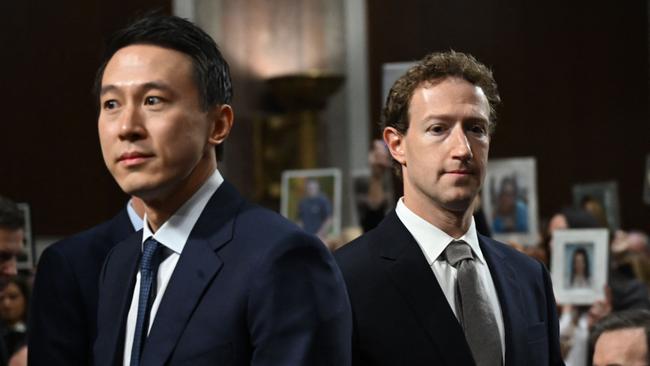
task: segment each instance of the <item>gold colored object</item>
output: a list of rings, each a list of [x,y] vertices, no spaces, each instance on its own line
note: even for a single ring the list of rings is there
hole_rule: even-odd
[[[256,199],[269,205],[277,204],[280,194],[280,183],[282,171],[290,169],[312,169],[318,166],[318,150],[319,140],[317,133],[320,119],[319,115],[325,107],[328,99],[340,88],[344,80],[342,75],[316,71],[272,77],[266,80],[272,96],[284,112],[259,117],[255,122],[254,135],[256,189]]]

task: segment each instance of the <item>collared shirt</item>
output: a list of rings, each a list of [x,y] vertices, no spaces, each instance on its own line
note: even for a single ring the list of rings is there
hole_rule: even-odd
[[[455,303],[455,286],[457,274],[457,270],[447,262],[443,254],[448,244],[455,240],[463,240],[469,244],[475,256],[479,277],[487,296],[496,320],[502,347],[503,358],[505,361],[505,337],[503,317],[495,286],[486,261],[481,250],[473,217],[467,232],[459,238],[453,238],[440,229],[426,221],[408,208],[403,202],[403,197],[397,202],[396,211],[397,216],[414,238],[420,247],[438,282],[452,310],[457,318]]]
[[[162,245],[165,259],[159,265],[156,281],[157,291],[150,313],[147,335],[153,323],[162,298],[173,272],[192,230],[209,200],[223,182],[223,178],[217,169],[194,194],[191,198],[182,205],[154,234],[147,223],[143,228],[142,245],[148,238],[152,237]],[[137,318],[137,313],[140,284],[140,274],[138,272],[127,319],[125,338],[123,365],[128,366],[130,362],[133,340]],[[143,222],[148,223],[146,214]]]
[[[132,200],[129,200],[127,204],[127,212],[131,223],[133,227],[136,232],[142,229],[143,229],[143,219],[139,216],[135,210],[132,205]]]

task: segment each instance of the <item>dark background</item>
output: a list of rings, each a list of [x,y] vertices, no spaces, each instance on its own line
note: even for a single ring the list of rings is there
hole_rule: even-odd
[[[618,180],[622,227],[650,230],[650,207],[642,202],[646,153],[650,153],[650,122],[648,118],[648,11],[646,1],[597,2],[593,1],[540,2],[517,0],[453,1],[402,0],[397,1],[368,1],[369,78],[373,121],[378,121],[381,104],[381,63],[416,60],[429,52],[453,49],[470,53],[492,68],[500,90],[502,105],[498,111],[498,126],[491,142],[490,157],[535,156],[537,160],[539,210],[541,217],[549,217],[563,206],[572,204],[571,186],[576,183],[611,180]],[[379,136],[377,125],[370,127],[373,135]]]
[[[571,184],[607,180],[619,181],[622,227],[650,230],[650,208],[642,203],[642,184],[646,153],[650,153],[650,124],[648,120],[648,9],[645,1],[596,2],[578,1],[560,3],[501,0],[472,1],[403,0],[399,1],[368,1],[368,43],[372,117],[377,122],[380,108],[381,64],[385,62],[417,60],[430,51],[452,49],[471,53],[493,68],[503,100],[496,134],[492,140],[491,157],[533,156],[537,158],[540,216],[548,216],[565,204],[571,204]],[[0,125],[0,194],[31,204],[34,233],[38,235],[67,235],[107,219],[123,207],[126,199],[104,167],[97,137],[95,103],[90,92],[95,71],[99,63],[104,38],[137,14],[155,8],[170,13],[170,0],[66,0],[54,2],[0,1],[0,71],[2,121]],[[374,125],[368,127],[378,136],[378,128]]]

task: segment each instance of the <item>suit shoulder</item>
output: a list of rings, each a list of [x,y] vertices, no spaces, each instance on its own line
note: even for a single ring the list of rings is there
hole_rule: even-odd
[[[105,222],[103,223],[58,241],[52,244],[44,251],[43,256],[48,252],[57,252],[62,254],[77,253],[80,251],[87,249],[88,245],[92,245],[92,243],[100,241],[101,238],[107,236],[111,222]]]
[[[370,269],[374,268],[372,258],[372,252],[371,245],[376,238],[376,229],[373,229],[345,245],[334,252],[334,257],[341,270],[346,278],[357,277],[374,272]]]
[[[256,238],[258,243],[261,242],[269,244],[280,242],[312,243],[324,246],[317,238],[312,235],[308,234],[294,223],[277,213],[256,205],[248,203],[245,204],[237,218],[235,230],[237,231],[237,235],[250,238]],[[260,241],[259,238],[265,239]]]
[[[66,258],[81,258],[86,257],[92,254],[104,255],[117,243],[127,237],[130,233],[134,232],[128,217],[125,212],[119,214],[112,219],[58,241],[48,246],[41,255],[41,259],[56,255],[62,256]]]

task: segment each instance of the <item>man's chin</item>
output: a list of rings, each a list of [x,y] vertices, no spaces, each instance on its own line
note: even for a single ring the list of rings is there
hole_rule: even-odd
[[[449,210],[454,212],[463,213],[471,209],[476,196],[474,195],[466,195],[462,196],[454,197],[445,202],[445,207]]]

